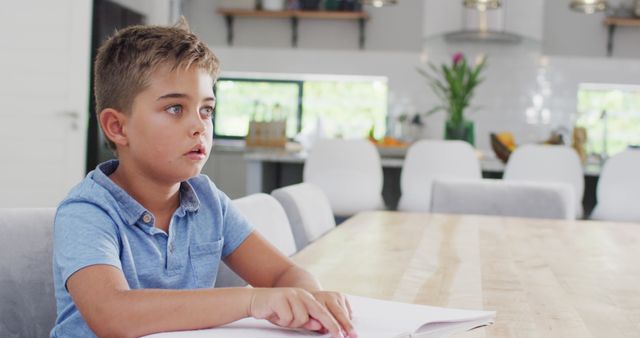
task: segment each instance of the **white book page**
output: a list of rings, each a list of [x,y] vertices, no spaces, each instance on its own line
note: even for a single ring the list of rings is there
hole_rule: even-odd
[[[410,337],[410,334],[417,333],[416,337],[443,337],[455,332],[465,331],[480,326],[491,324],[495,317],[495,312],[489,311],[477,311],[443,308],[386,301],[356,296],[348,296],[353,312],[353,322],[359,337],[374,338],[385,338]],[[199,330],[162,333],[146,336],[150,338],[171,338],[175,337],[198,338],[210,338],[225,337],[243,338],[314,337],[329,337],[329,336],[303,330],[297,330],[281,328],[266,321],[250,318],[246,318],[218,328]]]

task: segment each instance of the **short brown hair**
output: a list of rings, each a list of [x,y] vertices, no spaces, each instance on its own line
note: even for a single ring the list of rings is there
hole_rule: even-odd
[[[218,73],[219,63],[217,58],[204,42],[191,32],[185,20],[181,18],[177,25],[171,27],[153,26],[132,26],[118,31],[104,42],[97,52],[94,68],[94,88],[96,104],[96,112],[98,116],[103,109],[112,108],[125,113],[129,113],[135,97],[147,87],[150,76],[160,65],[169,65],[174,69],[182,68],[187,69],[193,65],[206,71],[215,79]],[[115,144],[107,139],[109,146],[115,151]]]

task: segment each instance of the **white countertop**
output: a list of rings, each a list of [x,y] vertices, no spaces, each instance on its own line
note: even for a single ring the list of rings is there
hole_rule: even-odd
[[[243,152],[245,160],[251,162],[268,162],[291,163],[304,163],[308,154],[299,144],[290,142],[286,148],[246,148],[243,140],[216,140],[214,143],[214,150],[225,152]],[[379,148],[381,155],[381,163],[383,167],[392,168],[402,168],[404,161],[404,157],[401,149],[391,149]],[[481,166],[483,172],[504,172],[505,165],[492,153],[487,154],[477,151]],[[589,164],[584,167],[584,172],[586,176],[598,176],[600,172],[600,165],[594,164]]]

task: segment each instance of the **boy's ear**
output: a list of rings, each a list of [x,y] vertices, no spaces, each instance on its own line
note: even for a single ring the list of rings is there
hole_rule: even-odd
[[[114,109],[110,108],[106,108],[100,112],[99,116],[99,122],[102,129],[106,137],[110,140],[117,145],[124,146],[128,145],[128,139],[125,126],[126,120],[125,114]]]

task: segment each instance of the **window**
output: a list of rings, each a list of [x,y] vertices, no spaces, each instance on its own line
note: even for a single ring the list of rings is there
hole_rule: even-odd
[[[382,138],[386,132],[387,98],[387,88],[386,83],[379,81],[342,82],[328,81],[305,81],[304,86],[304,96],[303,100],[304,114],[302,120],[302,126],[315,124],[318,118],[322,119],[325,133],[330,137],[359,138],[366,137],[372,127],[376,138]]]
[[[578,94],[578,119],[576,124],[587,129],[587,153],[607,157],[612,156],[631,145],[640,145],[640,86],[628,85],[593,84],[580,84]]]
[[[287,137],[293,137],[298,129],[298,113],[300,102],[300,83],[294,81],[268,80],[224,79],[218,79],[215,87],[216,97],[215,120],[214,134],[219,137],[242,138],[247,135],[250,120],[269,120],[287,118]]]
[[[217,101],[215,110],[215,136],[225,138],[243,138],[247,135],[249,120],[264,120],[287,119],[287,135],[290,139],[305,128],[315,128],[320,119],[325,135],[329,137],[365,138],[373,127],[375,137],[380,138],[386,133],[387,95],[386,79],[375,77],[324,77],[308,77],[304,79],[284,79],[222,78],[217,81],[215,89]]]

